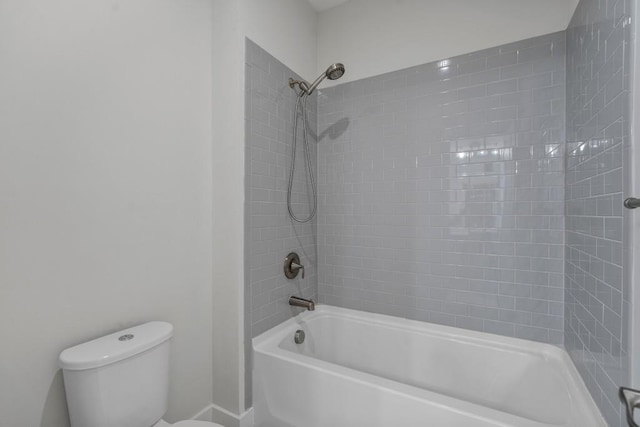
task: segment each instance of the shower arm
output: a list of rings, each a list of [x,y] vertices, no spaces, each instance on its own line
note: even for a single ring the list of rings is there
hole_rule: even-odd
[[[327,77],[326,74],[321,74],[310,86],[309,83],[303,80],[299,81],[292,78],[289,79],[289,85],[292,89],[297,84],[301,91],[307,95],[311,95],[312,93],[323,80]]]
[[[302,93],[309,94],[308,89],[309,91],[309,88],[308,83],[302,80],[296,80],[292,78],[289,78],[289,87],[293,89],[297,84]]]
[[[289,86],[293,89],[296,84],[304,94],[309,95],[315,90],[319,83],[323,80],[322,76],[321,75],[310,87],[308,82],[295,80],[292,78],[289,79]]]

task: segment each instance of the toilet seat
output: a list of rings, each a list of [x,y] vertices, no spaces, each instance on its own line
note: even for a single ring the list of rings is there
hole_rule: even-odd
[[[171,427],[224,427],[222,425],[210,422],[204,421],[186,420],[184,421],[180,421],[176,423],[171,425]]]

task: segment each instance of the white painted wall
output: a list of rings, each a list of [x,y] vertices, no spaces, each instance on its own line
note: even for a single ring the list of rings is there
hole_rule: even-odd
[[[212,75],[213,104],[212,195],[214,202],[213,225],[213,270],[214,274],[213,293],[213,403],[238,416],[244,408],[244,320],[243,316],[244,274],[244,56],[244,11],[242,2],[230,0],[213,0],[213,41],[214,63]]]
[[[212,401],[212,350],[211,115],[212,10],[209,0],[139,0],[132,2],[113,0],[60,0],[53,2],[37,0],[4,0],[0,2],[0,410],[2,426],[63,427],[68,425],[61,375],[56,363],[60,350],[108,332],[156,318],[175,324],[169,420],[190,417]]]
[[[568,0],[568,1],[569,19],[568,24],[569,24],[578,5],[580,1],[581,0]]]
[[[320,13],[318,24],[318,63],[317,74],[323,72],[330,63],[343,62],[347,70],[342,79],[332,82],[326,81],[323,85],[328,86],[347,82],[520,40],[566,29],[578,0],[392,0],[351,0],[346,3]]]
[[[317,39],[318,35],[317,26],[317,12],[304,0],[244,0],[246,9],[246,36],[258,44],[276,58],[306,79],[312,81],[317,77]]]

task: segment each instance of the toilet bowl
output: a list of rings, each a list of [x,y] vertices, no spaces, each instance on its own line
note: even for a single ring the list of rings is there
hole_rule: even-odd
[[[167,410],[169,383],[170,342],[173,334],[173,326],[166,322],[154,321],[105,336],[64,350],[59,356],[59,366],[63,369],[63,374],[71,427],[109,427],[118,426],[141,427],[224,427],[218,424],[204,421],[187,420],[169,424],[161,419]]]

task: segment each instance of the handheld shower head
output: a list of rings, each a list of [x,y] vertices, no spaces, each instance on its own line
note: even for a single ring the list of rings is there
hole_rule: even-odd
[[[335,80],[339,79],[343,75],[345,71],[345,66],[341,63],[335,63],[328,67],[328,68],[325,72],[326,76],[331,80]]]
[[[339,79],[343,75],[345,71],[345,66],[341,63],[334,63],[328,67],[326,71],[317,78],[310,86],[304,85],[299,85],[307,95],[310,95],[325,78],[329,78],[331,80],[335,80]]]

